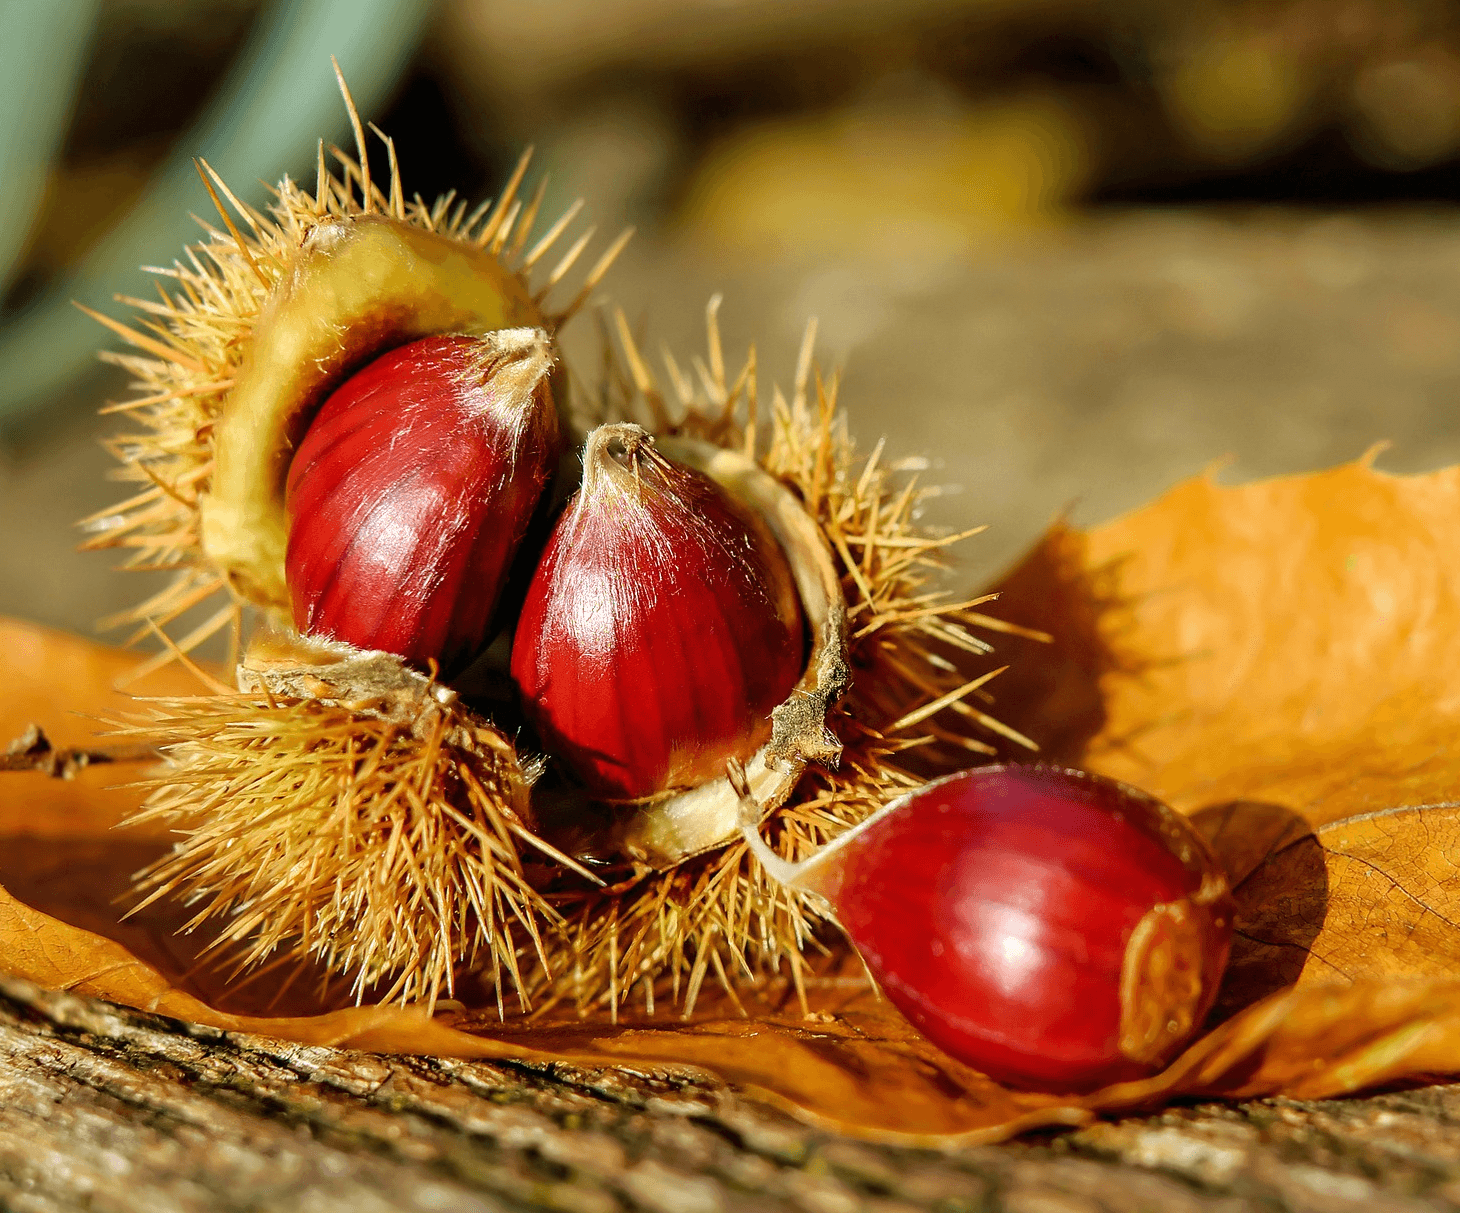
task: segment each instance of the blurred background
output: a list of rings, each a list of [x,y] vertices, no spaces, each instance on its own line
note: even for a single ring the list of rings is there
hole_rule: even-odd
[[[843,400],[867,450],[885,433],[892,456],[930,455],[928,478],[948,488],[928,509],[937,526],[993,525],[963,548],[963,582],[989,580],[1062,511],[1087,524],[1132,507],[1219,460],[1228,480],[1321,467],[1391,439],[1380,466],[1413,471],[1460,459],[1460,6],[1428,0],[437,0],[0,0],[0,483],[0,611],[78,629],[142,596],[137,576],[112,573],[105,555],[77,555],[72,521],[112,500],[97,405],[126,395],[124,377],[94,360],[110,336],[70,306],[73,299],[122,315],[112,295],[151,291],[138,265],[171,263],[210,206],[189,159],[201,153],[252,203],[285,171],[312,183],[316,136],[344,144],[349,132],[328,59],[337,54],[364,114],[397,140],[407,190],[488,198],[527,143],[551,181],[546,216],[581,196],[602,237],[634,223],[639,233],[599,293],[624,307],[652,349],[700,350],[705,299],[721,290],[728,348],[758,343],[763,378],[789,382],[806,317],[819,317],[821,361],[845,370]],[[569,353],[592,365],[593,324],[580,318],[566,334]]]

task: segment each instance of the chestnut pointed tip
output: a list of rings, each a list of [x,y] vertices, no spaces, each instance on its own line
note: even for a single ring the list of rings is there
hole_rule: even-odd
[[[775,853],[760,835],[759,828],[763,813],[763,808],[752,792],[744,765],[738,758],[729,758],[726,763],[726,778],[738,799],[737,824],[743,840],[760,865],[777,884],[787,887],[801,887],[807,864],[788,861]],[[806,891],[819,892],[814,886],[807,886]]]
[[[525,326],[514,328],[490,330],[477,338],[485,345],[499,352],[503,357],[528,361],[537,367],[548,368],[554,360],[552,336],[542,327]]]
[[[622,459],[632,463],[655,449],[655,439],[651,433],[636,423],[628,422],[601,424],[592,430],[585,441],[584,454],[585,466],[623,466]]]
[[[617,491],[619,495],[631,493],[637,499],[647,482],[657,486],[672,483],[673,467],[655,450],[655,439],[649,431],[632,422],[605,423],[591,431],[585,442],[583,454],[584,476],[578,502],[580,509],[609,491]]]
[[[528,410],[540,389],[545,386],[556,359],[550,334],[543,328],[523,327],[488,332],[476,338],[478,349],[474,370],[482,385],[490,389],[495,400]]]

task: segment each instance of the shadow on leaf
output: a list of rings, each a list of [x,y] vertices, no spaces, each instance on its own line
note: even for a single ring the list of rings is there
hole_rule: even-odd
[[[182,931],[192,912],[174,898],[163,898],[130,917],[122,917],[137,900],[131,889],[131,875],[158,857],[166,843],[110,837],[68,840],[63,846],[48,838],[7,837],[0,851],[0,885],[27,905],[58,920],[120,943],[134,956],[164,974],[177,989],[233,1014],[274,1015],[313,1015],[353,1001],[340,997],[345,991],[323,989],[323,971],[291,959],[282,967],[266,966],[235,980],[225,952],[204,950],[216,933],[209,929],[193,934]]]
[[[1062,523],[1055,523],[1021,562],[991,588],[999,595],[999,612],[1021,626],[1046,631],[1054,638],[1047,644],[1016,636],[1000,637],[996,645],[1001,659],[1010,666],[993,687],[999,719],[1039,743],[1041,760],[1077,765],[1089,741],[1104,729],[1107,719],[1101,681],[1106,673],[1126,667],[1109,640],[1119,605],[1111,598],[1111,578],[1085,567],[1086,537]]]
[[[1216,1023],[1296,982],[1310,958],[1310,949],[1327,920],[1329,893],[1328,871],[1323,849],[1308,822],[1285,806],[1254,800],[1241,800],[1202,808],[1191,816],[1192,823],[1208,841],[1227,874],[1237,906],[1231,960],[1211,1018]]]

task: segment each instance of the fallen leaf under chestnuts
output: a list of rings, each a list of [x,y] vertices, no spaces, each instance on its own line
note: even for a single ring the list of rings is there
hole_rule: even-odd
[[[707,986],[690,1022],[671,1007],[622,1015],[618,1024],[541,1015],[499,1022],[489,1001],[436,1015],[393,1006],[331,1007],[313,974],[265,973],[234,982],[200,961],[193,938],[173,934],[181,912],[160,905],[127,920],[114,900],[165,841],[106,829],[139,797],[113,788],[139,767],[83,765],[69,781],[34,772],[3,776],[0,804],[0,966],[26,979],[224,1028],[370,1050],[698,1068],[831,1128],[875,1139],[937,1143],[996,1140],[1037,1125],[1079,1123],[1100,1112],[1148,1106],[1178,1096],[1335,1095],[1402,1078],[1460,1072],[1460,753],[1452,743],[1460,724],[1460,527],[1460,469],[1399,478],[1361,464],[1230,488],[1203,477],[1180,485],[1152,505],[1087,533],[1057,526],[1004,582],[1001,614],[1058,638],[1051,648],[1007,637],[1000,648],[1013,664],[999,684],[1000,717],[1042,743],[1043,757],[1106,774],[1149,790],[1191,817],[1227,868],[1238,907],[1231,966],[1207,1030],[1160,1075],[1077,1097],[1010,1091],[939,1053],[868,989],[854,956],[833,956],[808,985],[809,1019],[786,988],[738,992],[744,1011]],[[0,623],[7,693],[0,705],[0,731],[8,740],[39,722],[56,746],[87,745],[93,719],[136,708],[108,689],[129,658],[28,624]],[[142,692],[189,693],[176,673]]]

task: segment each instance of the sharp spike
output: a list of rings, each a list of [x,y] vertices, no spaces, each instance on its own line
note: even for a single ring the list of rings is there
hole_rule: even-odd
[[[195,168],[198,174],[235,244],[261,285],[267,290],[272,286],[271,281],[260,270],[244,238],[223,206],[213,183],[209,181],[210,176],[222,187],[222,183],[205,160],[195,160]]]
[[[757,429],[758,417],[758,384],[757,375],[758,369],[756,348],[752,345],[748,350],[746,366],[746,387],[747,419],[745,429],[745,454],[751,458],[755,458],[758,439]]]
[[[359,171],[362,184],[362,212],[373,213],[373,199],[368,157],[368,150],[360,117],[336,56],[331,56],[331,60],[346,107],[354,135],[357,149]]]
[[[551,272],[545,285],[535,297],[539,301],[568,273],[594,235],[596,230],[590,227],[572,246]]]
[[[629,366],[630,374],[635,387],[646,397],[658,396],[658,389],[651,372],[642,358],[624,313],[622,309],[615,309],[615,319],[622,349]]]
[[[522,214],[517,224],[515,234],[507,255],[509,259],[515,259],[520,256],[532,231],[545,196],[549,178],[545,174],[539,181],[530,202]]]
[[[687,410],[694,405],[694,389],[692,384],[683,372],[667,344],[662,351],[662,356],[668,376],[681,406]]]
[[[608,248],[589,272],[581,288],[568,305],[557,313],[556,321],[559,325],[574,316],[601,281],[634,234],[635,229],[631,227],[624,230]]]
[[[460,233],[462,239],[476,239],[470,234],[472,230],[492,206],[492,200],[488,199],[474,208],[462,227]]]
[[[467,200],[462,200],[457,205],[449,221],[449,231],[454,235],[460,235],[462,230],[462,222],[467,210]]]
[[[578,198],[570,205],[542,238],[530,250],[522,263],[524,271],[530,271],[554,244],[565,229],[583,208],[585,200]]]
[[[239,215],[257,235],[260,231],[260,218],[255,211],[236,196],[223,179],[206,160],[200,158],[198,162],[206,171],[219,190]]]
[[[803,410],[807,404],[807,386],[809,382],[818,323],[814,316],[808,319],[798,357],[795,381],[793,407]]]
[[[185,636],[181,641],[175,642],[148,620],[149,625],[164,642],[166,649],[143,662],[118,682],[117,689],[123,689],[134,684],[153,672],[178,660],[214,688],[222,686],[184,656],[230,623],[234,613],[240,609],[236,603],[229,604]],[[228,694],[233,694],[232,688],[225,688]]]
[[[73,305],[99,323],[110,329],[136,348],[145,350],[164,360],[200,373],[207,373],[208,369],[202,362],[141,333],[120,322],[115,320],[76,301]]]
[[[502,250],[512,231],[522,207],[521,199],[516,199],[512,204],[505,216],[490,244],[489,251],[494,255],[500,255]]]
[[[723,295],[717,291],[708,301],[705,313],[710,374],[721,399],[724,399],[726,390],[725,377],[725,367],[718,320],[718,314],[723,301]]]
[[[392,138],[386,135],[373,121],[370,125],[371,131],[384,143],[387,149],[390,172],[390,193],[388,201],[389,213],[399,220],[405,221],[405,200],[395,145]]]
[[[495,237],[499,225],[514,200],[534,151],[530,145],[521,156],[489,219],[476,239],[478,245],[484,247]]]
[[[327,213],[329,196],[331,188],[331,177],[326,166],[325,147],[322,137],[317,142],[316,192],[314,203],[314,212],[316,216],[322,216]]]

